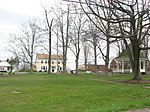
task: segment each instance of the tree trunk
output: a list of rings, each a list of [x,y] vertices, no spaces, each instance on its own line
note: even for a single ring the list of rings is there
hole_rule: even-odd
[[[48,17],[47,20],[49,31],[49,56],[48,69],[48,74],[51,74],[51,33],[53,20],[52,18],[50,25],[48,21]]]
[[[66,63],[67,59],[66,54],[63,54],[63,72],[66,73]]]
[[[48,74],[51,74],[51,38],[52,28],[52,24],[54,19],[53,18],[49,24],[49,22],[47,14],[47,11],[46,13],[46,19],[48,27],[48,31],[49,39],[49,55],[48,68]]]
[[[76,56],[76,67],[75,74],[78,75],[78,58]]]
[[[140,80],[141,79],[140,70],[140,65],[139,61],[140,57],[140,50],[137,40],[134,40],[134,42],[132,42],[132,49],[133,57],[132,68],[133,76],[133,80]]]
[[[48,74],[51,74],[51,51],[49,51],[49,55],[48,68]],[[49,48],[50,50],[50,47]]]
[[[63,28],[64,30],[63,25],[62,23],[61,30],[62,38],[63,52],[63,72],[66,73],[67,71],[67,52],[68,48],[69,34],[69,17],[70,11],[69,13],[70,9],[68,4],[67,11],[67,22],[66,35],[66,39],[64,36]],[[62,20],[62,22],[63,22],[63,21]]]
[[[78,75],[78,65],[79,57],[80,49],[78,48],[79,49],[77,54],[76,57],[76,69],[75,74]]]
[[[84,68],[86,72],[87,68],[87,64],[88,58],[89,49],[87,43],[86,45],[86,41],[82,44],[84,44],[84,49],[83,47],[84,53],[84,66],[86,68]]]
[[[48,74],[51,74],[51,36],[49,39],[49,55],[48,68]]]
[[[98,73],[97,60],[97,50],[96,45],[97,47],[97,41],[95,40],[97,40],[95,35],[94,34],[93,40],[94,52],[94,59],[95,71],[96,75]]]
[[[31,57],[30,70],[31,74],[33,71],[33,57]]]
[[[85,70],[86,72],[87,70],[87,59],[86,57],[84,62]]]
[[[51,74],[51,30],[50,28],[49,37],[49,55],[48,68],[48,74]]]
[[[96,51],[97,53],[96,49],[96,45],[94,45],[94,59],[95,71],[96,75],[98,73],[97,62],[97,55]]]
[[[107,49],[106,54],[105,67],[105,71],[107,75],[109,71],[108,72],[109,64],[109,56],[110,46],[110,42],[108,36],[107,39]]]

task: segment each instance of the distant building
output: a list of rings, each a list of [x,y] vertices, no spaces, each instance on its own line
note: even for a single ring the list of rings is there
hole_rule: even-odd
[[[78,64],[78,69],[81,70],[85,70],[85,65],[83,64],[79,65]]]
[[[120,55],[112,60],[110,64],[110,69],[114,70],[113,71],[113,72],[120,73],[131,73],[132,71],[130,64],[130,63],[127,50],[125,48]],[[148,69],[147,62],[148,64],[148,59],[145,54],[145,52],[141,52],[139,61],[140,63],[140,72],[142,73],[146,73]]]
[[[11,65],[5,60],[0,60],[0,72],[9,72],[10,70]]]
[[[44,72],[48,71],[48,69],[49,55],[47,54],[37,54],[36,57],[35,65],[36,71],[39,71]],[[57,71],[62,72],[63,70],[63,63],[62,65],[63,56],[61,55],[51,55],[51,72],[56,73]]]
[[[96,72],[96,68],[95,65],[91,64],[88,64],[87,67],[87,71]],[[97,65],[97,71],[100,72],[104,72],[105,70],[105,65]]]

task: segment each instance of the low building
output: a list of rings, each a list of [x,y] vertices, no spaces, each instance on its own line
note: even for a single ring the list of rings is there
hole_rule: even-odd
[[[96,72],[96,68],[94,64],[88,64],[87,67],[87,71]],[[100,72],[104,72],[105,70],[105,65],[97,65],[97,71]]]
[[[117,57],[111,61],[110,65],[110,69],[114,70],[113,71],[113,72],[118,73],[131,73],[132,71],[130,64],[129,58],[128,55],[126,48],[125,50],[123,50],[121,54]],[[148,60],[144,52],[141,52],[139,61],[140,63],[140,72],[142,73],[146,73],[148,67],[147,64]]]
[[[10,70],[11,65],[5,60],[0,60],[0,72],[9,72]]]
[[[37,54],[36,57],[35,65],[36,67],[35,66],[37,72],[38,71],[44,72],[48,71],[48,66],[49,58],[49,54]],[[57,71],[62,72],[63,70],[63,62],[62,64],[63,56],[61,55],[51,55],[51,72],[56,73]]]
[[[81,70],[85,70],[85,65],[83,64],[79,65],[78,64],[78,69]]]

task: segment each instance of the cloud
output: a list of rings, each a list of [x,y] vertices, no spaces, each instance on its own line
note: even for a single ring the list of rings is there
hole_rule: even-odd
[[[27,19],[26,16],[21,16],[7,11],[3,10],[0,9],[0,15],[1,13],[0,21],[0,25],[1,23],[0,28],[0,40],[1,38],[0,42],[3,40],[5,40],[9,38],[9,34],[15,33],[15,32],[19,27],[21,23]]]
[[[40,0],[0,0],[0,9],[5,10],[9,12],[14,13],[19,15],[23,15],[30,16],[38,15],[42,8],[40,4]]]
[[[26,20],[28,18],[25,16],[13,13],[12,12],[0,9],[0,15],[1,13],[0,17],[1,15],[0,20],[1,24],[2,22],[7,24],[18,23],[19,23]]]
[[[3,56],[9,56],[7,50],[6,50],[8,43],[8,41],[10,37],[9,34],[19,33],[17,32],[22,24],[29,21],[32,17],[37,17],[42,18],[43,16],[43,9],[41,4],[51,5],[53,2],[53,0],[0,0],[0,55],[1,53],[0,58]]]

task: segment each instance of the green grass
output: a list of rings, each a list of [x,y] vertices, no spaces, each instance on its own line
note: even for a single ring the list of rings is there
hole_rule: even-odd
[[[106,76],[98,76],[89,74],[83,74],[78,76],[64,75],[53,75],[31,74],[27,74],[25,75],[16,75],[8,77],[4,77],[0,76],[0,112],[118,112],[133,109],[148,107],[150,107],[150,89],[144,88],[142,86],[150,86],[150,84],[122,84],[112,83],[108,81],[118,81],[131,79],[130,75],[123,75],[121,76],[117,75],[105,77]],[[150,80],[150,76],[144,76],[144,79]],[[16,91],[16,92],[21,92],[17,94],[11,93]]]

